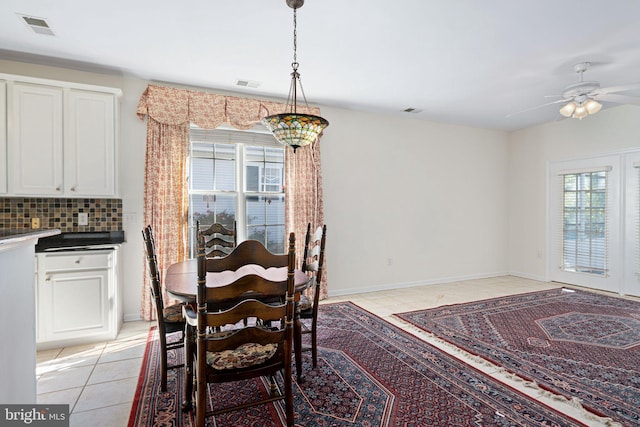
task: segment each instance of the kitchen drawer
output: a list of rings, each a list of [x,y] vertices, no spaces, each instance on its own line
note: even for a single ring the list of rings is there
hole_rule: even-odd
[[[38,266],[39,271],[45,272],[92,269],[105,269],[111,267],[112,251],[102,252],[79,251],[75,252],[67,252],[63,254],[40,254],[39,259],[41,262]]]

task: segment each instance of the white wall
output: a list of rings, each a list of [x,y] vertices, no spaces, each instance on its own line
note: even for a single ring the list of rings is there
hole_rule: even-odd
[[[323,114],[331,123],[322,140],[325,210],[325,219],[328,227],[327,274],[332,295],[504,274],[508,273],[507,238],[507,189],[508,135],[502,132],[366,113],[321,106]],[[140,303],[140,285],[143,272],[142,242],[140,236],[142,226],[144,163],[146,124],[134,115],[138,100],[148,82],[137,79],[0,60],[0,72],[122,88],[124,94],[121,100],[121,125],[119,155],[119,187],[125,215],[124,227],[127,241],[123,246],[125,321],[138,318]]]
[[[596,115],[581,120],[567,119],[511,133],[509,137],[509,188],[508,192],[509,208],[509,270],[513,274],[547,281],[548,250],[546,209],[547,197],[547,165],[549,161],[575,159],[595,155],[613,153],[628,149],[640,147],[640,106],[619,106],[614,108],[603,109]]]
[[[325,215],[327,226],[327,274],[330,296],[374,290],[505,274],[507,270],[506,244],[507,240],[507,133],[501,132],[323,107],[322,114],[330,123],[323,136],[322,145]]]

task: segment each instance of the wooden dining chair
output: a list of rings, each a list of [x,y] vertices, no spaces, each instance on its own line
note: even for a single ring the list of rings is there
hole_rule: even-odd
[[[177,304],[165,306],[157,260],[154,237],[152,228],[149,224],[142,232],[144,242],[151,292],[156,311],[157,325],[160,344],[161,391],[167,391],[167,375],[168,369],[182,368],[185,364],[179,364],[168,366],[168,351],[175,350],[183,347],[185,339],[184,335],[185,329],[185,322],[182,312],[182,304]],[[178,339],[172,334],[180,333]],[[167,341],[169,336],[171,336],[171,341]]]
[[[317,368],[317,333],[318,311],[319,300],[323,269],[326,238],[326,225],[317,228],[313,234],[311,234],[311,224],[309,223],[307,229],[305,240],[305,245],[301,269],[311,277],[311,298],[303,294],[298,303],[299,315],[302,320],[300,334],[304,335],[308,334],[311,335],[311,346],[301,346],[300,351],[305,352],[311,351],[313,368]],[[295,342],[302,342],[301,338]],[[307,318],[307,322],[303,321]]]
[[[243,276],[233,283],[222,287],[206,287],[207,268],[212,265],[206,257],[203,236],[199,236],[198,247],[198,274],[197,313],[191,306],[185,306],[184,312],[187,323],[196,329],[195,345],[189,344],[187,348],[187,372],[194,372],[191,365],[195,364],[195,411],[196,427],[205,426],[205,417],[284,399],[287,426],[294,426],[294,418],[291,357],[293,340],[295,245],[295,235],[290,233],[288,254],[278,255],[279,263],[287,262],[287,277],[281,281],[270,281],[260,276],[252,274]],[[213,407],[207,407],[208,383],[234,382],[256,377],[268,377],[270,386],[268,397],[259,396],[253,401],[238,405],[213,402]],[[232,307],[221,311],[207,309],[218,304],[227,304],[231,301],[237,301]],[[280,389],[276,381],[276,375],[282,371],[284,390]],[[185,392],[189,399],[193,391],[189,386]],[[282,301],[277,304],[264,302],[274,300]]]
[[[197,221],[197,236],[204,236],[205,240],[205,253],[207,257],[223,257],[229,254],[233,248],[237,245],[237,232],[236,223],[234,220],[232,228],[226,228],[223,224],[215,223],[202,231],[200,228],[200,223]]]

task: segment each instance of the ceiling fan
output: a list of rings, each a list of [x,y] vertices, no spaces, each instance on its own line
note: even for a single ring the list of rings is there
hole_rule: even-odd
[[[507,115],[507,117],[551,105],[565,103],[559,111],[563,116],[581,119],[588,115],[597,113],[602,107],[601,101],[610,102],[620,104],[631,104],[640,105],[640,97],[636,97],[618,94],[622,92],[640,89],[640,82],[636,83],[601,88],[599,83],[595,81],[584,81],[583,77],[583,73],[591,67],[591,62],[581,62],[573,66],[575,72],[579,74],[579,78],[578,82],[565,87],[561,95],[561,99],[540,105],[521,111]]]

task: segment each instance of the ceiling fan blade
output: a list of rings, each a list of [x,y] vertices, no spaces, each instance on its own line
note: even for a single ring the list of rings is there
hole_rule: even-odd
[[[603,94],[605,95],[596,96],[598,100],[606,101],[621,104],[625,104],[640,105],[640,97],[634,97],[630,96],[615,94]]]
[[[543,104],[523,110],[516,112],[508,114],[504,117],[508,118],[512,117],[512,116],[531,111],[544,107],[551,105],[570,101],[570,99],[562,99]]]
[[[631,84],[623,85],[607,87],[598,89],[594,91],[594,94],[598,95],[633,90],[640,90],[640,83],[635,83]]]

